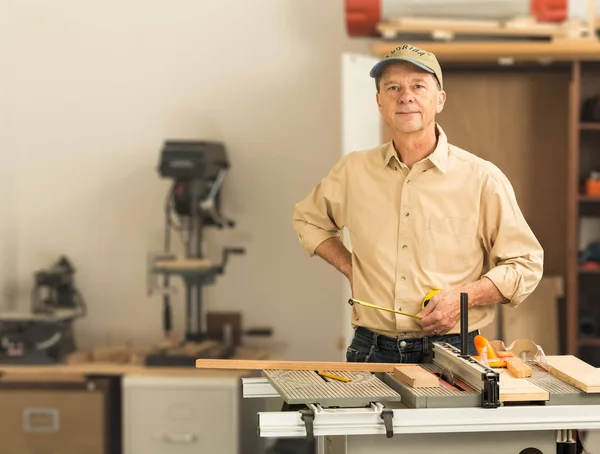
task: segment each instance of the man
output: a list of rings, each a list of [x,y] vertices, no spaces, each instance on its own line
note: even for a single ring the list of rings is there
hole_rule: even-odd
[[[446,341],[459,347],[460,292],[469,293],[469,354],[476,354],[473,339],[494,317],[496,304],[516,307],[535,289],[542,276],[543,250],[521,213],[510,182],[495,165],[451,144],[436,119],[446,101],[441,68],[433,53],[403,44],[388,54],[369,73],[375,80],[377,105],[392,134],[392,141],[369,150],[355,151],[342,157],[306,198],[294,206],[293,225],[301,244],[310,256],[318,256],[333,266],[348,279],[354,299],[422,317],[414,318],[357,304],[353,305],[351,322],[356,332],[347,352],[347,361],[398,362],[418,363],[428,357],[431,342]],[[351,253],[340,240],[340,231],[345,227],[350,231]],[[439,289],[426,307],[422,308],[423,297],[433,289]]]

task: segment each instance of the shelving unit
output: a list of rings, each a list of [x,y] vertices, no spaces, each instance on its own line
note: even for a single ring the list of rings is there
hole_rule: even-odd
[[[570,88],[570,126],[569,159],[567,275],[567,320],[566,327],[567,353],[575,355],[600,368],[600,268],[582,267],[578,256],[589,244],[600,240],[600,196],[586,194],[583,183],[592,170],[600,170],[600,121],[592,122],[581,118],[581,111],[585,101],[595,95],[600,95],[600,66],[597,62],[576,61],[572,62],[572,76]]]

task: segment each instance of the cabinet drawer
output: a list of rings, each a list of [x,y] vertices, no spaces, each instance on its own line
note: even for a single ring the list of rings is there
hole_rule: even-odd
[[[105,387],[91,383],[62,385],[54,383],[33,385],[16,383],[4,384],[0,389],[1,422],[0,427],[0,453],[5,454],[104,454],[108,452],[106,419],[107,415],[107,397]]]
[[[124,424],[125,454],[238,454],[238,387],[236,382],[225,380],[179,379],[170,378],[161,384],[160,377],[152,377],[152,380],[145,381],[129,382],[124,385]]]

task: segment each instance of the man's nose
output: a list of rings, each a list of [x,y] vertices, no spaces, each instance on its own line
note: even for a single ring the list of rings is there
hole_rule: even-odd
[[[409,103],[414,101],[414,97],[412,92],[410,90],[406,89],[400,89],[400,92],[398,98],[398,102],[403,103]]]

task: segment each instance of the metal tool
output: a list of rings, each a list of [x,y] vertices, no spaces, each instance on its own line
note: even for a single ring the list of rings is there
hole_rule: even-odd
[[[165,228],[164,251],[148,256],[148,295],[152,294],[159,286],[152,281],[159,275],[163,277],[164,287],[160,289],[163,300],[163,320],[165,339],[170,340],[172,328],[171,289],[170,279],[174,276],[181,278],[185,285],[186,310],[185,315],[186,328],[184,345],[157,349],[146,356],[146,366],[193,366],[198,357],[231,357],[235,351],[235,345],[224,341],[219,349],[198,349],[210,339],[203,293],[204,288],[215,283],[218,277],[224,275],[230,254],[245,254],[245,248],[229,247],[222,249],[222,263],[214,263],[206,258],[204,232],[205,227],[213,227],[220,230],[235,227],[235,222],[225,217],[221,212],[221,190],[230,165],[224,143],[208,141],[166,140],[161,151],[158,170],[161,177],[171,179],[172,183],[165,205]],[[171,231],[180,233],[186,256],[181,260],[171,253]],[[256,331],[256,335],[271,335],[270,327]],[[230,336],[223,332],[223,340]],[[190,345],[191,349],[183,348]]]
[[[35,283],[31,296],[31,311],[24,313],[0,313],[0,363],[17,364],[52,364],[62,362],[65,357],[76,350],[74,320],[87,316],[87,306],[81,293],[75,285],[75,269],[68,257],[62,256],[50,269],[37,271],[34,276]]]

